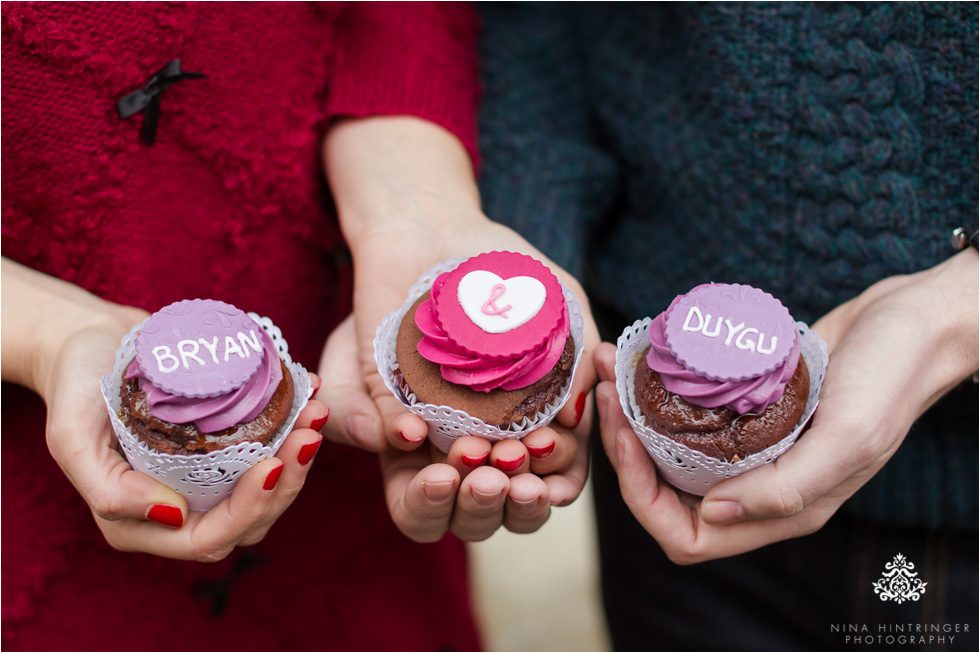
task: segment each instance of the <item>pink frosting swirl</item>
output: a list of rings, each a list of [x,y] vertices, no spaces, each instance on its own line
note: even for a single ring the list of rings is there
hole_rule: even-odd
[[[669,308],[654,319],[649,329],[650,348],[646,359],[650,368],[659,373],[666,389],[670,392],[680,396],[691,404],[709,408],[725,406],[741,414],[761,412],[780,399],[786,386],[796,371],[802,349],[798,335],[785,362],[770,373],[742,381],[714,381],[700,376],[683,366],[674,356],[668,346],[665,334],[665,317],[678,301],[679,297],[671,303]]]
[[[538,381],[554,368],[561,356],[570,333],[570,320],[567,307],[562,301],[562,312],[555,328],[542,336],[541,343],[529,351],[509,356],[493,356],[474,353],[456,344],[440,324],[435,313],[435,302],[433,298],[449,273],[445,273],[437,278],[433,286],[433,295],[419,306],[415,315],[415,322],[424,335],[417,347],[420,355],[439,366],[443,378],[449,382],[470,387],[473,391],[488,392],[497,388],[507,391],[523,388]]]
[[[125,379],[139,378],[139,388],[145,392],[150,414],[160,420],[176,424],[194,423],[202,433],[213,433],[253,420],[267,405],[282,379],[282,370],[277,350],[269,334],[263,329],[257,329],[261,334],[263,346],[263,361],[252,377],[235,390],[220,396],[208,398],[190,398],[164,391],[148,380],[135,357],[126,371]]]

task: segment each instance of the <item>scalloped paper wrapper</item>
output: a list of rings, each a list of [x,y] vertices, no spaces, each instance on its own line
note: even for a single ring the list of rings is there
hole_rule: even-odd
[[[647,317],[626,328],[617,341],[616,382],[622,408],[638,436],[664,478],[677,488],[689,493],[702,496],[719,482],[775,460],[792,446],[815,411],[826,372],[828,357],[826,345],[812,329],[802,322],[795,322],[801,340],[801,348],[810,376],[810,388],[803,415],[794,430],[780,441],[764,450],[732,463],[708,456],[677,442],[647,426],[636,402],[633,390],[636,367],[639,357],[650,345],[648,332],[652,319]]]
[[[569,311],[571,335],[575,344],[575,356],[571,372],[555,401],[534,416],[509,424],[507,428],[491,425],[459,409],[420,402],[404,382],[400,373],[396,353],[397,336],[402,319],[417,299],[430,289],[437,277],[457,267],[468,258],[455,258],[439,263],[420,277],[412,287],[404,304],[386,317],[376,331],[374,350],[376,364],[387,388],[406,408],[426,421],[429,428],[428,439],[445,454],[457,438],[468,435],[478,436],[493,441],[508,439],[520,439],[529,432],[550,423],[567,401],[571,384],[584,349],[584,321],[581,306],[569,289],[561,285]]]
[[[241,475],[257,463],[275,454],[293,428],[300,412],[305,406],[312,392],[308,374],[303,366],[292,361],[280,330],[269,319],[250,312],[249,316],[268,332],[293,378],[295,389],[292,408],[282,428],[263,445],[259,443],[243,443],[206,454],[185,455],[163,454],[149,447],[127,428],[120,418],[122,403],[120,395],[122,375],[135,354],[135,339],[146,320],[135,326],[124,338],[117,352],[113,373],[102,376],[101,387],[114,430],[126,457],[133,468],[153,476],[185,497],[190,511],[208,511],[230,495]]]

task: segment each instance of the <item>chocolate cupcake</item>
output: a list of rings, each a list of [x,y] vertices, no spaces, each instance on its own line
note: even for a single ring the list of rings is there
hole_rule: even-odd
[[[252,318],[233,306],[219,301],[199,299],[179,302],[164,308],[149,318],[136,340],[136,354],[126,371],[121,391],[124,424],[143,442],[159,452],[186,455],[205,453],[245,442],[266,443],[284,424],[291,409],[294,391],[292,380],[269,335]]]
[[[177,302],[160,310],[130,332],[118,353],[114,372],[103,377],[102,388],[114,429],[132,466],[155,476],[186,496],[191,510],[207,510],[229,493],[242,472],[275,452],[293,426],[309,395],[309,378],[303,367],[292,362],[280,333],[268,319],[250,315],[221,301],[196,299]]]
[[[761,411],[741,414],[727,406],[706,407],[697,405],[666,389],[659,373],[649,368],[648,357],[644,356],[638,362],[635,379],[635,390],[636,401],[648,425],[678,442],[715,458],[735,462],[775,444],[793,430],[803,413],[809,389],[809,374],[802,356],[798,357],[798,364],[779,400]]]
[[[461,261],[451,261],[434,268],[412,290],[406,304],[383,323],[375,343],[379,370],[396,397],[430,423],[430,435],[440,448],[447,449],[453,439],[466,433],[490,438],[519,437],[531,429],[545,425],[563,405],[581,350],[581,313],[577,302],[544,265],[529,256],[508,252],[492,252]]]
[[[734,462],[773,445],[792,431],[803,414],[809,389],[809,376],[794,322],[786,308],[769,294],[745,285],[710,284],[697,287],[687,294],[675,298],[666,311],[655,318],[649,329],[650,349],[637,365],[634,392],[639,407],[649,426],[685,445],[713,457]]]
[[[794,322],[787,309],[771,295],[750,286],[735,284],[706,284],[674,299],[666,311],[629,328],[620,339],[617,360],[617,382],[627,415],[668,480],[686,490],[702,494],[716,481],[773,460],[793,443],[815,408],[827,361],[825,346],[806,325]],[[698,484],[695,488],[677,480],[694,481]]]

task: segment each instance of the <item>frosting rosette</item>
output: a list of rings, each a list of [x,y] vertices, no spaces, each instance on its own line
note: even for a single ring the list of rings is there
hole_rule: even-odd
[[[282,380],[282,370],[276,346],[267,332],[245,313],[235,307],[220,301],[195,299],[177,302],[160,310],[148,319],[135,340],[135,356],[126,371],[125,379],[138,379],[140,390],[144,391],[150,414],[157,419],[175,424],[193,423],[202,433],[213,433],[255,419],[268,403]]]
[[[560,282],[544,265],[529,256],[508,252],[491,252],[468,259],[452,271],[441,274],[433,283],[429,298],[420,305],[415,315],[415,321],[423,336],[418,345],[418,352],[425,359],[438,365],[444,380],[482,392],[500,389],[507,391],[526,387],[543,378],[559,361],[570,333],[570,319]]]
[[[649,328],[650,347],[646,360],[650,368],[659,373],[665,388],[692,404],[708,408],[724,406],[742,414],[761,412],[779,400],[798,366],[801,346],[795,323],[784,306],[771,295],[753,287],[739,284],[704,284],[674,299],[669,308],[654,319]]]

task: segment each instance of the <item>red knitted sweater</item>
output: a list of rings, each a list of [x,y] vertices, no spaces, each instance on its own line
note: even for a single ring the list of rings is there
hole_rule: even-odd
[[[238,3],[4,3],[2,18],[2,255],[79,285],[112,301],[154,310],[181,298],[215,297],[272,318],[283,331],[294,357],[313,370],[328,331],[350,310],[349,262],[327,196],[318,154],[322,133],[332,115],[410,114],[430,119],[453,131],[473,153],[475,145],[475,22],[467,7],[451,3],[364,4]],[[43,402],[25,389],[4,383],[2,424],[3,488],[3,649],[8,650],[262,650],[467,650],[479,646],[468,603],[463,546],[451,537],[433,545],[417,545],[400,536],[387,514],[376,459],[354,449],[323,445],[301,496],[261,543],[214,565],[176,562],[141,554],[120,554],[106,545],[86,506],[45,450]],[[184,69],[208,75],[174,84],[163,93],[155,146],[140,142],[141,113],[122,121],[115,100],[140,87],[167,62],[180,58]]]

